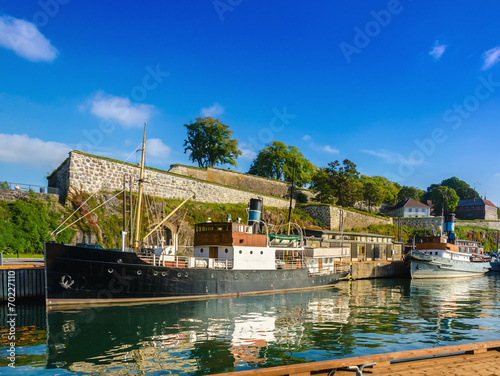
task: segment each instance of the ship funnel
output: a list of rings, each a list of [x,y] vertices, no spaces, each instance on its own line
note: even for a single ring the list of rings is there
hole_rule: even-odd
[[[246,223],[250,226],[252,226],[255,224],[259,224],[261,219],[262,205],[262,199],[250,199],[248,217],[248,223]]]
[[[443,231],[445,232],[449,240],[453,245],[456,238],[456,236],[454,232],[455,228],[455,213],[448,213],[445,215]]]

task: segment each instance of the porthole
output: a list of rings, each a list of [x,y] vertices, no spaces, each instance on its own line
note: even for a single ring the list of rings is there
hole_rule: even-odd
[[[237,275],[235,273],[234,278],[237,279],[238,279]]]
[[[285,277],[287,276],[285,272],[283,275],[283,278],[287,278]]]
[[[137,270],[137,275],[141,275],[142,273],[142,271],[141,270]]]
[[[153,273],[154,276],[157,276],[158,274],[157,270],[156,272],[155,270]]]
[[[214,278],[214,274],[212,272],[211,276],[212,280]]]
[[[186,279],[188,277],[188,273],[186,271],[185,275]]]
[[[108,268],[108,273],[112,274],[113,273],[113,269],[111,267],[109,270]]]
[[[239,254],[242,254],[242,250],[241,251],[240,249]]]
[[[166,272],[162,272],[162,276],[166,277],[165,276],[168,274]]]
[[[246,279],[250,278],[249,277],[248,273],[247,275],[246,273]]]
[[[263,251],[260,251],[261,256],[263,253]]]
[[[200,253],[203,253],[203,249],[200,249]]]
[[[228,249],[226,247],[225,252],[226,253],[228,253]]]
[[[178,272],[177,275],[178,279],[179,278],[182,276],[180,272]]]
[[[123,260],[121,258],[117,260],[117,263],[123,263]]]
[[[253,251],[250,251],[250,254],[253,254]]]

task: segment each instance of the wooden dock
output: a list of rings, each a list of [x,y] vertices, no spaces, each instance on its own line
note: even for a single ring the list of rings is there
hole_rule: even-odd
[[[500,376],[500,340],[492,341],[406,351],[314,362],[301,364],[266,368],[219,374],[226,376],[279,376],[283,375],[296,376],[322,375],[327,376],[367,375],[376,376],[415,376],[419,375],[440,376],[463,376],[467,375],[482,376]]]
[[[0,302],[8,302],[10,295],[11,300],[19,301],[31,299],[44,299],[45,295],[45,286],[44,265],[22,264],[15,264],[11,265],[0,266]]]

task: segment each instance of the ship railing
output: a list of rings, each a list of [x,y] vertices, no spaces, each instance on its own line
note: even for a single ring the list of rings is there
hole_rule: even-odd
[[[155,266],[185,268],[194,268],[227,269],[233,269],[233,260],[227,259],[204,258],[183,256],[158,256],[153,254],[151,255],[139,255],[139,258],[147,263]]]
[[[331,264],[325,265],[319,265],[312,262],[312,260],[307,260],[306,264],[309,271],[309,275],[313,276],[318,275],[329,275],[344,272],[350,272],[350,263],[343,261],[335,261]]]
[[[276,259],[276,268],[279,269],[299,269],[306,268],[306,266],[304,262],[300,257],[295,257],[297,258],[285,259],[287,260],[281,259]]]

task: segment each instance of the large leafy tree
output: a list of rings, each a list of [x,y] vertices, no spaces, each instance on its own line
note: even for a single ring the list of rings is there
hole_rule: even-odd
[[[327,200],[325,203],[335,203],[344,207],[351,207],[363,198],[362,184],[355,164],[346,158],[341,166],[339,161],[330,162],[326,168],[320,170],[313,178],[312,188],[319,192],[315,198],[316,202],[322,197]]]
[[[216,119],[209,117],[197,117],[195,121],[184,125],[187,130],[187,140],[184,141],[184,153],[190,152],[189,159],[193,162],[198,163],[199,167],[213,167],[217,165],[228,164],[237,166],[236,158],[243,153],[238,148],[238,141],[232,138],[232,132],[227,125]]]
[[[384,177],[380,176],[375,176],[369,177],[371,176],[362,175],[360,179],[364,187],[367,183],[371,183],[376,185],[380,190],[380,194],[382,197],[382,201],[373,205],[377,205],[383,202],[390,204],[395,204],[396,202],[397,194],[401,187],[398,183],[393,182]]]
[[[286,146],[283,142],[273,141],[268,146],[261,150],[250,166],[248,173],[254,175],[291,182],[293,177],[296,185],[300,187],[310,183],[313,175],[316,171],[316,167],[308,160],[304,156],[296,146]]]
[[[470,185],[456,177],[452,177],[442,181],[440,185],[448,187],[454,189],[460,200],[466,199],[481,198],[477,191],[470,187]]]
[[[363,186],[363,198],[365,202],[368,206],[369,211],[371,212],[371,207],[374,205],[380,205],[384,198],[384,190],[380,185],[373,181],[367,181]]]
[[[432,195],[431,197],[433,204],[434,213],[437,215],[441,215],[444,205],[444,212],[450,213],[454,211],[458,203],[459,198],[454,189],[444,186],[436,186],[432,191]]]
[[[411,198],[415,200],[420,201],[422,200],[425,193],[423,190],[413,186],[403,186],[398,193],[397,197],[398,201],[402,201],[406,198]]]

